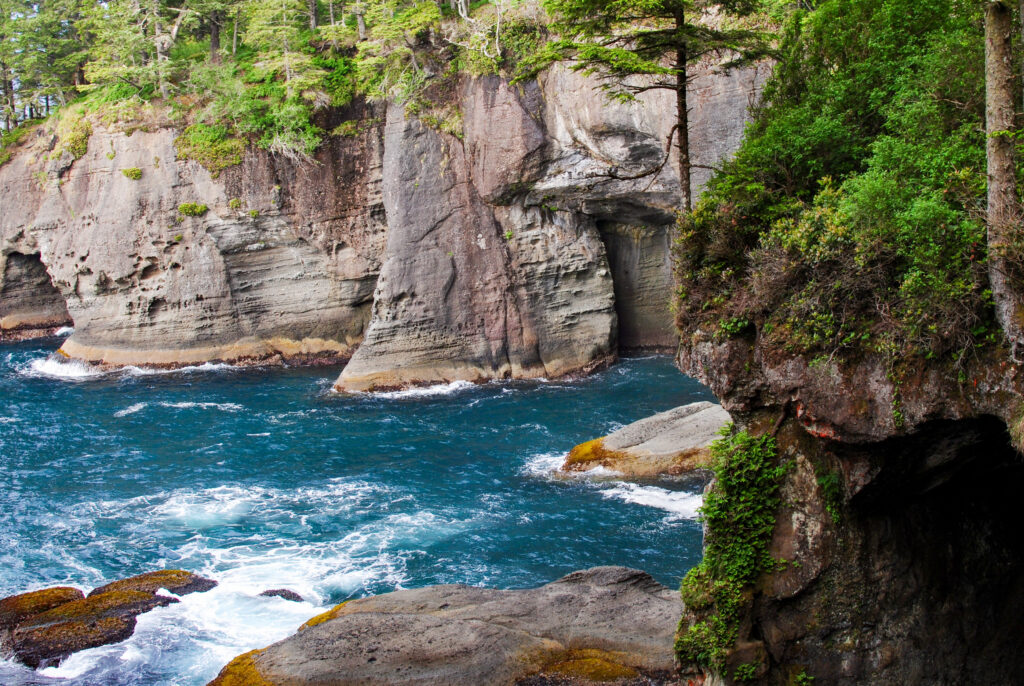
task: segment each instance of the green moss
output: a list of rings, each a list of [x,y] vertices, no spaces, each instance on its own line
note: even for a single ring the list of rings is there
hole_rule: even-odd
[[[740,620],[752,600],[752,586],[759,576],[775,567],[768,549],[780,499],[778,493],[787,466],[778,462],[775,440],[769,435],[755,437],[730,425],[722,429],[722,437],[711,446],[715,485],[707,494],[700,513],[707,530],[704,560],[687,574],[681,585],[682,597],[693,620],[689,624],[685,615],[674,644],[679,660],[685,664],[696,664],[720,673],[724,669],[726,656],[739,637]]]
[[[580,679],[596,683],[616,682],[622,679],[632,679],[639,676],[639,672],[632,667],[620,663],[614,654],[605,651],[592,649],[568,651],[541,671],[547,674],[556,674],[573,679]]]
[[[240,209],[242,205],[242,202],[240,198],[235,197],[230,199],[228,203],[229,208],[236,211]]]
[[[2,149],[0,152],[0,166],[2,166],[9,161],[12,157],[12,152],[7,149]]]
[[[196,217],[204,215],[209,209],[207,205],[195,203],[183,203],[178,206],[178,211],[180,215],[185,216]]]
[[[178,160],[194,160],[216,176],[224,169],[241,163],[245,148],[245,142],[241,139],[229,136],[227,128],[222,126],[212,126],[204,124],[193,124],[185,129],[182,135],[175,140]]]
[[[142,175],[141,169],[132,167],[134,168],[127,168],[121,170],[123,175],[129,179],[133,180],[137,180],[141,179]]]
[[[74,159],[79,159],[87,153],[89,139],[92,134],[92,123],[85,117],[82,108],[74,108],[66,111],[61,117],[57,125],[56,133],[58,138],[58,143],[51,154],[51,158],[58,159],[66,152],[70,153]]]
[[[3,598],[0,602],[0,629],[11,627],[15,624],[29,617],[43,613],[70,602],[81,599],[85,596],[80,590],[70,587],[54,587]]]
[[[254,219],[258,217],[260,213],[259,214],[259,210],[253,209],[249,211],[249,216]]]
[[[173,238],[173,241],[179,243],[183,240],[184,237],[183,234],[178,233],[180,234],[176,234]]]
[[[822,467],[817,470],[817,482],[821,490],[825,507],[831,518],[834,524],[838,524],[841,520],[842,507],[843,503],[842,475],[837,472],[828,470]]]
[[[132,615],[131,609],[141,605],[151,605],[153,601],[153,595],[142,591],[132,590],[115,590],[64,603],[47,611],[34,616],[23,625],[30,627],[47,625],[55,622],[95,618],[119,614],[125,611]]]

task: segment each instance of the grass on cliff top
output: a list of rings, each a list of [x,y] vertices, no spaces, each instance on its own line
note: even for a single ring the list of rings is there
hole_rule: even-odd
[[[780,501],[779,488],[788,466],[779,463],[775,439],[769,435],[754,437],[744,431],[738,431],[730,424],[722,429],[722,438],[711,445],[714,486],[706,495],[700,513],[706,528],[706,541],[703,561],[688,573],[682,582],[681,591],[688,613],[681,622],[675,644],[676,653],[681,663],[699,665],[720,674],[725,670],[727,655],[739,638],[740,623],[752,600],[752,586],[759,577],[775,568],[775,562],[769,554],[769,545]],[[740,680],[756,671],[757,665],[743,665],[730,678]]]

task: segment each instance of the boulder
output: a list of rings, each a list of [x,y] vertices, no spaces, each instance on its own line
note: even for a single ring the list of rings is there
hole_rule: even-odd
[[[349,601],[308,622],[298,633],[269,647],[241,655],[226,666],[211,686],[232,686],[238,684],[397,684],[410,685],[473,684],[585,684],[607,682],[656,684],[672,682],[673,635],[683,608],[678,592],[664,587],[644,572],[620,567],[600,567],[573,573],[541,588],[505,591],[459,585],[435,586]]]
[[[678,475],[710,465],[709,445],[719,436],[720,429],[732,420],[730,416],[720,405],[704,401],[682,406],[651,416],[628,425],[607,436],[581,444],[573,448],[562,467],[563,471],[584,471],[600,467],[613,470],[629,477],[649,477],[665,475]]]
[[[199,576],[183,570],[161,570],[137,575],[129,578],[113,582],[95,589],[89,593],[89,597],[116,591],[134,591],[154,594],[162,588],[178,596],[196,592],[204,592],[213,588],[217,585],[216,581]]]

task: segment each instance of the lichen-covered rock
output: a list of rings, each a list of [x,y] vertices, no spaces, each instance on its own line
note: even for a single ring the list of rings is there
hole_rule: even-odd
[[[234,659],[211,684],[218,686],[244,684],[398,684],[407,685],[548,683],[553,684],[629,683],[637,677],[645,684],[670,683],[673,664],[671,637],[683,608],[677,592],[663,587],[643,572],[615,567],[601,567],[572,574],[538,589],[503,591],[463,586],[439,586],[398,592],[347,602],[286,640]]]
[[[731,421],[730,415],[719,405],[708,402],[697,402],[654,415],[628,425],[604,437],[592,440],[574,447],[567,457],[562,469],[566,471],[584,471],[601,467],[632,477],[651,477],[663,475],[678,475],[707,466],[710,459],[709,445],[719,436],[720,429]]]
[[[160,570],[142,574],[116,581],[92,590],[87,597],[91,597],[115,591],[133,591],[154,594],[162,589],[179,596],[197,592],[205,592],[217,586],[217,581],[202,577],[183,570]]]
[[[179,601],[167,597],[139,591],[122,590],[108,592],[69,602],[21,621],[10,634],[10,650],[17,659],[33,668],[55,664],[74,652],[126,640],[134,632],[137,615]]]
[[[34,615],[40,614],[59,606],[85,597],[81,590],[71,587],[53,587],[11,596],[0,599],[0,631],[11,629],[20,622]]]

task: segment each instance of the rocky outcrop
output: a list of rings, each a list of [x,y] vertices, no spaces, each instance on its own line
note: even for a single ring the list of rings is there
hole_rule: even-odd
[[[718,405],[710,402],[696,402],[654,415],[630,424],[604,437],[592,440],[574,447],[567,457],[561,470],[571,472],[585,471],[600,467],[631,477],[675,476],[708,466],[710,462],[710,444],[719,437],[722,428],[732,420],[729,414]]]
[[[0,255],[37,255],[65,301],[76,328],[63,350],[72,357],[112,364],[179,365],[209,360],[346,359],[361,338],[367,320],[385,238],[385,226],[380,199],[380,139],[370,111],[355,108],[335,116],[360,117],[370,122],[354,137],[332,137],[311,163],[298,163],[249,148],[241,164],[227,169],[216,178],[196,162],[176,160],[175,129],[158,126],[129,134],[95,127],[85,155],[75,161],[68,152],[57,160],[49,159],[55,140],[40,126],[22,152],[0,168]],[[4,271],[3,293],[16,286]],[[138,180],[121,173],[123,169],[140,169]]]
[[[0,170],[0,315],[4,327],[40,330],[74,320],[75,332],[62,349],[71,357],[107,364],[183,365],[212,360],[247,362],[346,360],[360,347],[338,387],[351,390],[459,379],[550,376],[586,371],[613,359],[620,348],[669,348],[675,344],[667,303],[672,290],[667,247],[681,191],[671,163],[655,178],[626,181],[610,177],[609,167],[636,172],[660,161],[674,106],[669,94],[646,93],[637,104],[607,102],[590,78],[558,67],[534,83],[513,87],[498,77],[465,78],[447,103],[463,117],[458,137],[437,131],[396,107],[356,105],[323,116],[323,129],[357,121],[326,142],[310,162],[289,160],[250,147],[239,164],[214,175],[195,162],[178,159],[178,131],[158,117],[130,133],[95,122],[86,153],[77,160],[63,152],[44,124]],[[691,132],[697,163],[711,165],[735,148],[742,132],[747,104],[765,74],[750,70],[698,76]]]
[[[733,683],[738,669],[756,667],[754,683],[785,684],[807,677],[828,684],[927,683],[1012,683],[1024,665],[1011,637],[1019,635],[1024,608],[1024,543],[1015,527],[1014,495],[1024,484],[1024,468],[1007,427],[1016,427],[1021,405],[1019,370],[997,349],[978,354],[957,371],[939,360],[890,362],[873,355],[812,361],[765,346],[755,330],[734,339],[688,330],[678,358],[682,370],[708,383],[740,425],[754,434],[775,433],[780,459],[790,466],[782,480],[781,503],[769,543],[769,555],[780,563],[748,589],[750,602],[737,622],[738,640],[722,671],[712,674],[691,664],[683,666],[693,683]],[[687,612],[684,627],[700,618]]]
[[[673,658],[670,639],[683,607],[676,591],[663,587],[645,573],[618,567],[599,567],[569,575],[538,589],[505,591],[463,586],[436,586],[350,601],[307,623],[297,634],[269,647],[240,656],[227,665],[211,684],[226,686],[245,684],[451,684],[588,684],[605,682],[655,684],[672,683]]]
[[[176,598],[158,594],[159,589],[178,595],[207,591],[218,583],[181,570],[162,570],[124,579],[93,590],[86,597],[80,590],[67,587],[50,588],[0,599],[0,655],[14,658],[33,668],[55,665],[72,653],[125,640],[134,632],[137,616],[152,609],[179,602]]]

